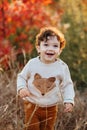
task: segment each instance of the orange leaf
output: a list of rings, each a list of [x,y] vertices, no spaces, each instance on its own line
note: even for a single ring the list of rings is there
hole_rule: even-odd
[[[45,5],[52,4],[53,1],[51,0],[43,0],[43,4]]]

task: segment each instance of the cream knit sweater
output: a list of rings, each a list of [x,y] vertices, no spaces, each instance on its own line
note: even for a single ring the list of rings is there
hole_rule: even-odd
[[[74,97],[75,95],[73,85],[68,67],[61,59],[59,59],[53,63],[49,64],[45,64],[40,61],[38,56],[35,58],[31,59],[25,66],[22,71],[18,74],[17,81],[17,92],[22,88],[26,88],[27,86],[30,93],[31,91],[31,95],[28,97],[24,98],[24,100],[28,100],[28,101],[38,105],[42,107],[51,106],[53,106],[58,103],[69,103],[67,102],[74,104]]]

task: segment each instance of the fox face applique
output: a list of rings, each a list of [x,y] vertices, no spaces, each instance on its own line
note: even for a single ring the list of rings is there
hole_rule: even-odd
[[[52,90],[55,86],[55,82],[56,78],[54,77],[46,78],[42,78],[41,75],[40,76],[37,72],[34,76],[34,80],[33,83],[36,88],[40,91],[42,95],[44,95],[48,92]]]

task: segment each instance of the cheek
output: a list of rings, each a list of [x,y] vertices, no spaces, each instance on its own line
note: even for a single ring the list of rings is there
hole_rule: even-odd
[[[45,48],[42,46],[40,46],[36,48],[39,54],[40,53],[42,52],[45,51]]]
[[[55,53],[59,55],[60,53],[60,49],[56,49],[58,50],[55,50]]]
[[[43,46],[41,46],[40,49],[40,51],[45,51],[47,49]]]
[[[60,52],[60,48],[58,48],[54,50],[56,51],[54,52],[59,53]]]

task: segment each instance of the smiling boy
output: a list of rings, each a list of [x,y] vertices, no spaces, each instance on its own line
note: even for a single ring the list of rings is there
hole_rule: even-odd
[[[64,36],[60,31],[53,27],[46,27],[41,29],[39,34],[36,37],[36,48],[39,55],[39,56],[36,57],[30,60],[29,61],[25,66],[22,71],[18,74],[17,83],[17,89],[18,93],[20,96],[24,101],[25,121],[25,126],[24,130],[54,130],[54,126],[55,126],[58,109],[58,104],[63,102],[63,103],[65,107],[64,112],[70,112],[73,110],[74,98],[75,94],[74,93],[73,82],[72,82],[70,74],[69,69],[66,63],[63,62],[59,57],[62,51],[65,46],[66,42]]]

